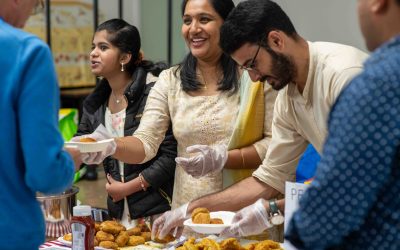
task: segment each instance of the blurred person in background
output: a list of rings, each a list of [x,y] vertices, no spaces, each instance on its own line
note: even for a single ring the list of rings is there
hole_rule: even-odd
[[[288,16],[275,2],[267,0],[250,0],[241,2],[230,13],[221,28],[220,44],[223,51],[234,59],[241,68],[246,69],[253,81],[267,81],[275,90],[280,90],[275,103],[272,125],[272,138],[261,166],[248,178],[220,192],[205,196],[190,203],[186,212],[190,212],[197,207],[205,207],[212,211],[226,210],[231,211],[240,210],[236,215],[231,226],[221,235],[238,237],[257,234],[269,227],[283,222],[283,216],[278,212],[284,210],[284,200],[274,200],[284,193],[285,181],[295,181],[296,168],[299,160],[310,142],[320,153],[327,134],[327,119],[330,109],[342,89],[357,75],[361,72],[367,54],[353,47],[329,42],[311,42],[306,40],[297,33],[293,24]],[[183,213],[173,213],[177,215],[160,226],[160,236],[164,236],[174,228],[181,225],[185,218]]]
[[[0,198],[0,249],[38,249],[39,245],[45,241],[45,225],[42,212],[36,197],[36,192],[47,193],[61,193],[71,186],[75,170],[74,165],[78,168],[80,161],[79,152],[75,149],[67,149],[69,153],[63,150],[64,141],[58,129],[59,91],[53,59],[50,50],[46,44],[38,38],[21,30],[30,15],[43,7],[43,1],[33,0],[1,0],[0,5],[0,42],[1,46],[0,69],[0,74],[2,78],[0,86],[0,113],[2,117],[0,125],[0,167],[1,171],[0,180],[1,185]]]
[[[92,73],[101,79],[92,94],[87,97],[84,102],[82,118],[78,128],[77,136],[71,140],[78,140],[90,133],[91,138],[96,139],[96,134],[100,129],[95,130],[101,125],[105,126],[103,132],[111,137],[121,137],[131,135],[138,128],[149,93],[161,71],[166,68],[165,64],[152,62],[144,59],[141,50],[141,38],[137,28],[121,19],[111,19],[99,25],[94,34],[90,56]],[[170,204],[172,195],[175,169],[176,143],[170,126],[167,131],[165,137],[153,159],[143,164],[129,164],[112,157],[108,157],[102,161],[108,182],[105,187],[108,193],[107,203],[109,214],[112,218],[119,220],[127,228],[132,228],[144,218],[149,221],[153,221],[153,217],[170,209]]]
[[[368,48],[373,53],[365,63],[363,72],[353,80],[342,92],[332,110],[329,121],[329,133],[318,169],[314,180],[301,199],[299,209],[293,216],[287,232],[287,237],[293,245],[301,249],[400,249],[400,71],[400,0],[358,0],[358,14],[360,26]]]

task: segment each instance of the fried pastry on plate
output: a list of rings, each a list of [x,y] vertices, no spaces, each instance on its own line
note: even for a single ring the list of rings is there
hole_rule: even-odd
[[[72,233],[67,233],[69,234],[65,234],[63,237],[64,240],[68,241],[72,241]]]
[[[139,236],[130,236],[127,244],[129,246],[135,246],[140,245],[145,243],[145,239],[143,237]]]
[[[104,248],[111,249],[118,249],[118,247],[117,243],[116,243],[112,241],[101,241],[99,244],[99,246]]]
[[[96,238],[99,242],[104,241],[114,241],[114,236],[112,234],[102,231],[98,231],[95,236]]]
[[[210,220],[210,224],[224,224],[223,220],[219,218],[211,218]]]

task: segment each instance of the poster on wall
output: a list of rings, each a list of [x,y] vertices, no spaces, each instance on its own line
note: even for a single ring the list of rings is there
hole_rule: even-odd
[[[89,54],[91,49],[92,38],[94,30],[93,11],[93,1],[89,0],[52,0],[50,5],[51,27],[51,41],[52,51],[61,88],[88,87],[95,85],[95,79],[90,70]],[[45,14],[43,13],[31,17],[24,30],[38,35],[41,39],[45,40],[46,34],[46,29]]]

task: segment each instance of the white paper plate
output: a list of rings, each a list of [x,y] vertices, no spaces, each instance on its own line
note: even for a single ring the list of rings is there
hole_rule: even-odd
[[[72,246],[72,242],[64,240],[63,237],[64,236],[62,236],[57,239],[57,240],[67,246]],[[93,249],[98,250],[106,250],[106,248],[98,247],[100,246],[95,246],[95,248]]]
[[[233,218],[235,214],[234,212],[224,211],[220,211],[216,212],[210,212],[210,217],[213,218],[219,218],[223,220],[224,224],[194,224],[191,219],[188,219],[184,221],[184,225],[190,228],[194,231],[198,233],[205,234],[217,234],[221,233],[224,229],[230,226]]]
[[[99,152],[105,150],[110,143],[115,139],[112,138],[110,139],[108,139],[95,142],[71,142],[73,141],[65,142],[64,145],[66,147],[71,147],[69,146],[76,147],[77,147],[79,151],[83,153],[94,152]]]

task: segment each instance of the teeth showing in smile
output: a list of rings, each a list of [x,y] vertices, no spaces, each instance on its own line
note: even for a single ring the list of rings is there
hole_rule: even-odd
[[[207,39],[201,38],[195,38],[197,39],[192,39],[192,43],[195,44],[197,44],[205,41]]]

